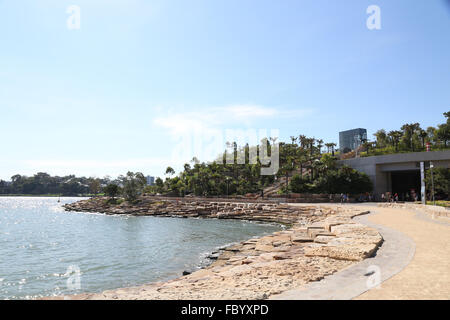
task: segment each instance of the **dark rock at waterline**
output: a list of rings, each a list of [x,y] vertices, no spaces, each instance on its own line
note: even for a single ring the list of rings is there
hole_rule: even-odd
[[[217,253],[213,253],[207,256],[208,259],[213,260],[217,260],[220,254],[221,253],[215,252]]]
[[[182,275],[185,276],[190,274],[193,272],[187,271],[186,270],[182,272]]]

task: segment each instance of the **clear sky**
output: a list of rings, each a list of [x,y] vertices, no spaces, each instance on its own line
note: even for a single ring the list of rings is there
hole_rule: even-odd
[[[367,128],[370,139],[377,129],[395,130],[407,122],[419,122],[424,127],[444,122],[442,113],[450,110],[450,6],[446,0],[419,1],[345,0],[340,1],[260,0],[70,0],[0,0],[0,179],[8,180],[15,173],[30,175],[40,171],[61,175],[71,174],[101,177],[105,175],[116,176],[130,170],[160,176],[169,164],[179,169],[181,164],[190,160],[189,152],[177,156],[174,152],[182,137],[188,137],[201,130],[203,137],[230,129],[279,129],[281,140],[288,140],[289,136],[303,134],[323,139],[327,142],[338,142],[338,132],[357,127]],[[369,30],[366,25],[368,5],[378,5],[381,10],[381,30]],[[67,9],[72,4],[80,7],[80,29],[69,30]]]

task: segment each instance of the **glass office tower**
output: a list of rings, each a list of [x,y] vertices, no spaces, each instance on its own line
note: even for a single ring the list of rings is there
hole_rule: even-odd
[[[346,153],[356,149],[358,147],[367,140],[367,130],[362,128],[356,128],[358,129],[354,129],[340,132],[339,135],[339,148],[341,153]]]

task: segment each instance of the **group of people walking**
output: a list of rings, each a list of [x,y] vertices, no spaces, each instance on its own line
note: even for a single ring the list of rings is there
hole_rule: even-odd
[[[401,194],[388,192],[381,194],[381,201],[384,202],[389,202],[408,201],[417,201],[419,200],[419,196],[415,191],[413,188],[410,192],[402,193]]]
[[[380,194],[379,197],[369,193],[362,194],[354,199],[358,202],[371,202],[376,201],[387,202],[410,201],[419,201],[419,195],[412,189],[410,192],[402,193],[392,192],[388,192]],[[349,194],[341,193],[340,196],[340,204],[351,202]],[[332,197],[330,194],[330,201],[332,201]]]
[[[340,201],[341,205],[342,203],[346,203],[350,201],[349,194],[347,194],[341,193],[340,196]]]

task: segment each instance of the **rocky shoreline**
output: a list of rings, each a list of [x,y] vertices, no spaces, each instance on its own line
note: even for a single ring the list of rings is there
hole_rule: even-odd
[[[95,212],[110,215],[156,216],[165,217],[200,218],[234,219],[267,222],[274,222],[289,225],[298,221],[299,217],[308,221],[313,222],[317,220],[317,214],[312,210],[314,206],[304,208],[273,202],[231,201],[227,199],[220,200],[220,199],[211,200],[207,199],[199,200],[162,198],[148,197],[142,197],[137,203],[133,204],[126,202],[119,204],[111,204],[108,198],[102,197],[98,197],[64,205],[65,211],[88,212]]]
[[[209,257],[214,262],[202,269],[173,280],[134,287],[105,291],[101,293],[83,294],[63,298],[76,299],[265,299],[271,296],[303,285],[311,281],[316,281],[373,255],[384,240],[376,230],[355,222],[351,218],[368,213],[351,207],[335,205],[318,206],[314,205],[297,205],[273,203],[214,201],[155,199],[150,197],[141,199],[138,204],[126,204],[114,205],[108,204],[106,198],[96,198],[65,205],[67,211],[94,212],[109,214],[126,214],[152,216],[232,219],[281,223],[287,225],[288,229],[265,236],[244,241],[215,252]]]

